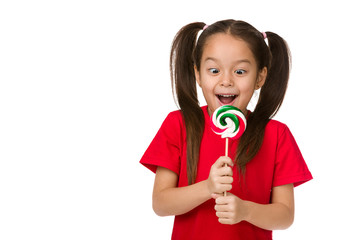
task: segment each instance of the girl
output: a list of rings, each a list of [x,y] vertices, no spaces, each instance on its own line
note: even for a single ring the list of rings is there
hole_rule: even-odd
[[[173,41],[170,63],[172,81],[180,111],[171,112],[164,121],[160,129],[140,161],[145,166],[156,173],[153,192],[153,208],[156,214],[162,216],[175,215],[172,239],[272,239],[272,230],[289,228],[294,218],[294,199],[293,188],[313,178],[287,125],[271,119],[280,108],[286,91],[289,76],[290,54],[286,43],[280,36],[271,32],[261,33],[244,21],[227,20],[217,22],[209,26],[199,22],[187,25],[180,30]],[[224,157],[224,139],[212,132],[209,122],[211,115],[216,108],[224,104],[236,106],[246,115],[248,126],[240,140],[229,140],[229,157]],[[261,88],[259,100],[253,112],[249,112],[246,108],[255,90]],[[197,98],[196,83],[200,86],[208,106],[200,107]],[[228,195],[222,196],[224,191],[229,191]],[[197,34],[202,31],[197,41]],[[268,45],[264,42],[267,37]]]

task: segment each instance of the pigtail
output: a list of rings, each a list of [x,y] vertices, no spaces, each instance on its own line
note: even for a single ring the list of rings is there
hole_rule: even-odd
[[[264,100],[259,99],[261,104],[259,107],[266,106],[268,114],[270,114],[269,118],[274,117],[282,104],[287,88],[289,77],[291,65],[291,54],[287,44],[285,40],[278,35],[271,32],[266,32],[267,36],[270,50],[272,58],[271,59],[271,65],[269,68],[267,79],[261,91],[260,96],[264,98]],[[273,100],[267,103],[261,103],[266,101],[267,98]]]
[[[257,105],[253,113],[249,114],[247,129],[243,135],[237,151],[236,159],[237,165],[244,174],[245,170],[245,167],[248,162],[255,157],[262,145],[266,125],[269,121],[278,111],[283,101],[287,88],[291,63],[291,54],[286,42],[277,34],[270,32],[266,32],[269,46],[267,47],[264,43],[264,52],[268,52],[269,57],[265,64],[259,68],[268,67],[268,72],[265,84],[262,87]],[[258,33],[259,37],[262,37],[262,34]]]
[[[185,26],[178,32],[173,41],[171,50],[170,61],[170,68],[173,94],[176,101],[181,110],[185,122],[186,130],[187,156],[187,169],[188,183],[189,185],[195,182],[197,171],[197,165],[199,156],[201,139],[203,134],[204,124],[204,118],[202,109],[200,108],[197,96],[196,82],[194,68],[194,59],[193,54],[195,47],[198,33],[205,25],[204,23],[197,22]]]

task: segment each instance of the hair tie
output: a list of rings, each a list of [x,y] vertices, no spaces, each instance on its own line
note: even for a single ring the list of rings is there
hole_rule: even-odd
[[[265,40],[267,37],[267,36],[266,32],[262,32],[262,34]]]
[[[266,32],[262,32],[263,37],[265,42],[268,47],[269,47],[269,45],[267,36]]]
[[[203,28],[203,31],[209,27],[209,25],[205,25]]]

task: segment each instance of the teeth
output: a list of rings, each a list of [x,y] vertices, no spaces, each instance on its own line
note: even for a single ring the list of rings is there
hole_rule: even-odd
[[[237,95],[223,95],[219,94],[218,96],[225,97],[235,97]]]

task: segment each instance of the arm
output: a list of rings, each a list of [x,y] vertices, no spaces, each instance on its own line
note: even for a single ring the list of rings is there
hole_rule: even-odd
[[[158,167],[157,170],[154,184],[153,195],[153,206],[154,212],[160,216],[175,215],[180,215],[188,212],[211,198],[211,193],[215,192],[219,193],[231,190],[232,176],[232,169],[223,165],[226,163],[232,165],[231,159],[227,157],[220,157],[213,165],[211,168],[208,179],[185,187],[177,187],[178,179],[178,175],[174,172],[168,169],[162,167]]]
[[[232,194],[227,197],[222,197],[219,195],[213,195],[216,200],[215,210],[220,222],[224,224],[234,224],[244,220],[249,222],[258,227],[268,230],[286,229],[292,225],[294,218],[294,201],[293,184],[289,184],[287,185],[280,186],[272,188],[272,202],[269,204],[260,204],[248,201],[245,201]]]
[[[251,223],[261,228],[269,230],[285,229],[291,226],[294,220],[294,201],[293,184],[289,184],[287,185],[280,186],[272,188],[272,200],[271,204],[264,205],[251,202],[247,202],[249,210],[249,214],[247,220]]]
[[[158,167],[156,173],[156,174],[153,192],[153,208],[155,213],[160,216],[177,215],[183,214],[191,210],[207,200],[211,198],[206,186],[206,182],[204,181],[189,186],[183,187],[177,187],[178,175],[170,170],[162,167]]]

